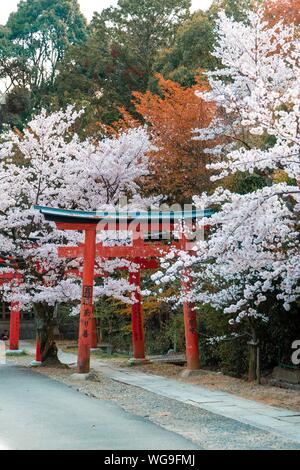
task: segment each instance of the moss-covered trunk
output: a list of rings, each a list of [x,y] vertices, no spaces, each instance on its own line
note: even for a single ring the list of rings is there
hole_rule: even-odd
[[[43,366],[52,365],[61,365],[61,364],[58,358],[58,349],[55,341],[55,337],[54,333],[57,322],[56,321],[56,310],[54,306],[50,306],[45,303],[39,303],[34,305],[34,309],[36,317],[37,333],[40,345],[41,351],[41,360]]]

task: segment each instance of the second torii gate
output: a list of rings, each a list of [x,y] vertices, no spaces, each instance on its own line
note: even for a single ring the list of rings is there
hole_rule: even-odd
[[[134,295],[135,301],[132,305],[131,315],[132,329],[133,360],[137,362],[145,361],[145,351],[144,332],[142,306],[141,285],[141,270],[153,270],[159,268],[159,263],[157,259],[147,259],[138,257],[139,251],[138,247],[135,247],[135,257],[128,257],[128,247],[120,246],[110,247],[106,247],[101,244],[96,244],[96,256],[100,256],[102,260],[118,258],[126,256],[126,259],[132,266],[119,265],[114,270],[129,270],[129,281],[131,285],[135,287]],[[64,247],[59,247],[58,251],[60,258],[76,258],[84,256],[84,245],[73,247],[68,246]],[[94,320],[93,318],[91,328],[91,348],[96,348],[94,326]],[[74,273],[76,276],[81,275],[77,269]],[[101,277],[104,277],[106,273],[102,273]],[[135,268],[130,269],[134,264]]]
[[[132,257],[162,257],[164,253],[170,251],[170,247],[160,244],[147,246],[144,242],[144,232],[151,233],[155,230],[161,232],[167,229],[170,233],[173,230],[176,222],[187,219],[192,220],[210,216],[212,211],[192,211],[188,214],[183,212],[177,213],[165,213],[159,212],[152,214],[148,213],[106,213],[66,210],[45,207],[35,206],[45,217],[45,219],[56,223],[58,229],[83,231],[85,235],[84,246],[77,247],[77,257],[83,256],[83,282],[80,317],[78,356],[78,373],[86,373],[90,372],[90,350],[93,319],[93,294],[95,271],[95,260],[97,255],[106,259],[113,257],[125,258]],[[185,300],[184,310],[187,366],[188,370],[196,370],[200,368],[198,337],[197,328],[196,313],[193,305]],[[96,245],[96,232],[105,230],[129,232],[133,234],[133,246],[104,247]],[[183,234],[179,245],[180,249],[189,251],[186,238]],[[136,314],[139,328],[142,328],[142,314],[140,307]],[[184,292],[188,293],[190,282],[186,275],[183,284]],[[139,276],[132,276],[132,284],[139,286]],[[74,250],[71,255],[74,257]]]
[[[9,343],[9,351],[16,353],[21,350],[19,350],[20,331],[20,315],[21,317],[20,308],[20,302],[11,302],[10,311],[10,320]],[[15,280],[16,283],[21,283],[22,279],[22,275],[17,271],[12,272],[2,273],[0,275],[0,285],[11,282]]]

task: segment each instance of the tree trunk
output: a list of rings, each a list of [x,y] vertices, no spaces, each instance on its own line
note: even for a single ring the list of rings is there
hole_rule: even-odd
[[[56,326],[55,307],[50,306],[44,303],[38,303],[40,304],[35,304],[34,309],[36,317],[37,331],[38,338],[40,343],[41,353],[41,360],[43,366],[62,366],[62,365],[58,358],[58,349],[55,341],[54,334],[54,330]]]
[[[252,337],[251,341],[248,342],[249,348],[249,361],[248,378],[249,382],[253,382],[256,380],[259,385],[260,383],[260,359],[259,342],[257,339],[256,334],[254,329],[252,329]]]
[[[256,371],[256,381],[259,386],[261,383],[261,378],[260,361],[260,348],[258,344],[257,348]]]
[[[251,382],[255,381],[256,377],[256,343],[252,341],[250,341],[248,342],[249,348],[249,362],[248,377],[248,381]]]

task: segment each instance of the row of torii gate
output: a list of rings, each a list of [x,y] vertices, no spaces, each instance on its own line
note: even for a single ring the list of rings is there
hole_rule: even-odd
[[[197,225],[202,218],[211,216],[211,211],[159,212],[141,212],[113,213],[64,210],[40,206],[35,206],[44,216],[46,220],[56,223],[57,228],[61,230],[72,230],[84,232],[84,244],[75,247],[65,246],[58,248],[59,257],[68,259],[83,258],[82,285],[78,347],[78,373],[85,374],[90,372],[90,350],[97,346],[96,326],[93,311],[93,290],[97,274],[95,269],[97,257],[102,260],[123,259],[133,264],[134,268],[129,268],[128,264],[120,265],[117,269],[128,269],[130,284],[134,286],[134,293],[135,301],[132,305],[132,331],[133,361],[140,362],[145,360],[144,328],[142,307],[141,284],[141,270],[146,269],[155,269],[159,267],[159,259],[172,250],[192,251],[192,243],[186,233],[197,232]],[[193,304],[185,300],[183,304],[185,332],[187,369],[196,370],[200,368],[199,350],[196,313]],[[131,239],[131,245],[106,246],[102,243],[97,243],[97,232],[127,232]],[[18,349],[20,314],[18,304],[14,303],[11,307],[10,340],[10,350]],[[190,277],[187,271],[182,280],[182,291],[186,296],[190,290]],[[162,241],[156,242],[146,240],[169,235],[169,240],[176,231],[178,240],[166,243]],[[37,339],[37,362],[41,361],[39,344]],[[12,276],[17,276],[17,282],[23,282],[17,271]],[[2,282],[7,282],[4,278],[7,274],[2,274]]]

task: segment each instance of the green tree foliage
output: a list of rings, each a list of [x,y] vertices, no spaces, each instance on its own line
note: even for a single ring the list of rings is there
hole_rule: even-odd
[[[85,21],[80,11],[77,0],[27,0],[19,3],[17,12],[11,14],[6,25],[6,35],[11,45],[10,49],[13,54],[12,58],[23,63],[27,66],[31,82],[27,84],[32,87],[38,87],[45,83],[54,82],[58,62],[62,60],[65,50],[69,44],[75,43],[83,40],[85,36]]]
[[[104,10],[101,15],[105,21],[110,30],[110,34],[114,42],[131,51],[138,65],[143,78],[144,86],[140,91],[145,91],[150,77],[157,54],[161,49],[170,46],[174,38],[177,29],[184,19],[189,17],[191,4],[191,0],[119,0],[117,8],[112,7]]]
[[[0,77],[5,81],[9,91],[15,95],[21,93],[21,89],[30,89],[32,96],[32,105],[38,105],[43,96],[54,84],[57,73],[58,65],[63,58],[66,50],[70,44],[82,42],[86,35],[86,22],[80,11],[77,0],[28,0],[19,2],[17,11],[11,14],[5,27],[0,28]],[[8,115],[12,114],[8,109]],[[9,96],[6,101],[9,101]]]
[[[218,62],[211,54],[215,39],[215,21],[220,11],[225,10],[227,14],[239,20],[245,19],[245,13],[251,6],[251,0],[242,0],[238,2],[235,0],[214,0],[209,10],[205,12],[201,10],[197,11],[180,26],[177,30],[173,44],[168,48],[164,49],[157,60],[155,66],[156,71],[159,71],[165,78],[169,78],[179,83],[183,86],[189,87],[195,84],[195,78],[203,69],[212,70],[218,67]]]
[[[2,106],[0,117],[0,127],[4,124],[21,129],[23,127],[23,123],[27,121],[31,114],[32,110],[32,100],[30,91],[27,88],[18,86],[13,88],[11,92],[7,96]]]
[[[220,11],[225,11],[226,15],[232,17],[238,21],[244,21],[246,17],[246,13],[250,8],[255,7],[258,1],[265,1],[263,0],[238,0],[240,1],[232,0],[214,0],[209,10],[209,15],[216,17]]]
[[[132,91],[146,91],[153,72],[155,60],[160,50],[171,44],[174,38],[175,32],[183,19],[188,18],[190,6],[190,0],[168,0],[163,2],[156,0],[139,1],[135,0],[119,0],[117,7],[105,9],[102,13],[95,15],[88,30],[88,37],[84,45],[84,55],[82,45],[74,45],[70,47],[63,61],[60,65],[52,102],[57,108],[75,102],[81,106],[85,106],[86,111],[83,126],[84,132],[92,135],[98,133],[102,123],[110,125],[120,117],[118,109],[122,107],[133,113],[132,96]]]
[[[164,76],[179,83],[184,86],[189,87],[195,84],[195,77],[204,69],[213,69],[216,65],[217,61],[210,55],[213,48],[214,38],[213,30],[214,24],[212,17],[204,11],[198,11],[193,14],[178,30],[172,47],[163,51],[158,59],[156,63],[156,69]]]
[[[83,126],[86,131],[91,134],[98,132],[100,123],[110,124],[119,118],[118,108],[122,106],[131,110],[132,91],[141,89],[141,74],[136,59],[130,50],[112,41],[109,30],[98,14],[93,20],[89,28],[89,33],[84,45],[84,54],[82,54],[82,45],[74,45],[70,47],[59,67],[59,72],[56,82],[52,100],[55,107],[63,107],[67,104],[76,102],[80,106],[84,106],[86,110]]]

